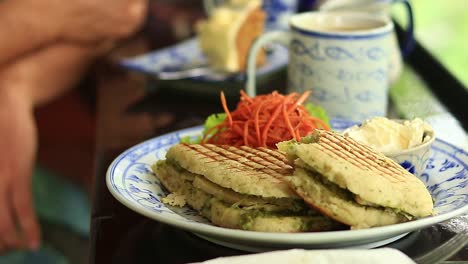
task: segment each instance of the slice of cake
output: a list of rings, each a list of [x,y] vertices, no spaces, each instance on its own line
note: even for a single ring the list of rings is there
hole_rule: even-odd
[[[253,42],[263,31],[266,15],[261,8],[261,1],[257,0],[231,0],[228,3],[213,10],[211,17],[207,20],[201,21],[197,24],[197,28],[199,43],[202,50],[213,68],[228,72],[235,72],[244,71],[246,67],[247,57],[249,49]],[[263,64],[265,60],[265,55],[262,50],[257,59],[257,65]]]

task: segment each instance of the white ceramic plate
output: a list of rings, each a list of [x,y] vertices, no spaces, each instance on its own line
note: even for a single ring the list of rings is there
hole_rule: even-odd
[[[171,72],[185,70],[189,68],[194,68],[198,65],[207,65],[206,59],[199,47],[196,37],[190,39],[169,47],[120,61],[120,65],[131,70],[157,76],[161,72]],[[275,44],[274,47],[267,55],[265,64],[257,70],[257,74],[260,76],[278,71],[287,65],[288,57],[288,52],[286,48]],[[240,81],[245,81],[245,74],[238,74],[226,75],[217,73],[213,71],[201,76],[189,78],[190,80],[209,82]]]
[[[437,215],[409,222],[387,226],[360,230],[354,230],[308,233],[268,233],[228,229],[215,226],[188,207],[178,208],[165,205],[161,202],[161,198],[167,195],[167,191],[151,171],[149,166],[160,159],[164,159],[166,151],[170,146],[179,142],[182,137],[199,135],[203,127],[194,127],[160,136],[144,142],[129,149],[116,158],[110,166],[106,176],[107,186],[114,197],[127,207],[143,215],[169,225],[184,229],[213,242],[238,249],[252,251],[260,251],[276,249],[297,248],[376,247],[396,240],[408,233],[437,223],[468,212],[468,153],[450,144],[440,140],[436,140],[432,147],[433,151],[425,172],[420,177],[430,191],[435,202],[435,211]],[[343,129],[351,125],[351,122],[334,120],[331,125],[336,129]]]

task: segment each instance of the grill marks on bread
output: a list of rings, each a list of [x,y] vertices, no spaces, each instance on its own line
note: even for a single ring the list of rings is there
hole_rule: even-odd
[[[358,143],[350,137],[339,136],[335,134],[331,134],[321,130],[318,134],[320,135],[318,148],[333,158],[346,160],[361,169],[375,172],[381,176],[392,182],[403,182],[408,177],[415,177],[412,175],[408,175],[408,172],[396,163],[389,161],[389,159],[382,154],[374,151],[368,146]]]
[[[356,202],[366,206],[391,208],[417,218],[431,215],[433,208],[432,198],[421,180],[407,171],[394,161],[364,145],[337,133],[317,129],[311,137],[299,143],[280,144],[280,149],[288,153],[291,158],[296,159],[295,166],[316,171],[324,178],[342,188],[347,190],[356,195]]]
[[[221,146],[209,144],[184,144],[189,148],[206,157],[200,159],[208,163],[215,162],[213,163],[228,161],[236,161],[227,169],[235,169],[235,170],[258,174],[267,173],[277,178],[281,178],[284,174],[292,173],[293,169],[287,162],[286,156],[281,152],[265,148],[260,148],[256,149],[245,146],[239,148],[231,146]]]
[[[298,198],[298,196],[289,188],[287,183],[280,179],[286,175],[293,174],[293,167],[288,163],[285,155],[279,151],[265,148],[253,148],[247,147],[221,146],[210,144],[179,144],[171,147],[166,156],[169,159],[175,161],[183,168],[193,173],[205,176],[209,180],[223,187],[228,188],[240,193],[260,196],[263,197],[274,197],[279,198],[283,197]]]

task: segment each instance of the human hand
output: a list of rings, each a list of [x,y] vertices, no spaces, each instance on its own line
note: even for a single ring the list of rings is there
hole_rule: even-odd
[[[39,247],[40,239],[40,233],[32,203],[31,178],[36,149],[36,131],[33,116],[32,107],[27,97],[20,93],[13,93],[9,91],[15,91],[15,87],[6,87],[0,84],[0,148],[3,152],[0,156],[0,252],[11,249],[23,248],[36,249]]]
[[[145,18],[147,7],[147,0],[82,0],[70,1],[65,4],[62,0],[48,0],[39,2],[45,6],[46,2],[50,2],[53,14],[50,15],[56,18],[53,20],[58,23],[58,31],[59,37],[69,41],[91,43],[104,40],[113,40],[123,38],[134,32],[141,24]]]
[[[147,5],[147,0],[77,0],[66,2],[59,0],[27,0],[13,1],[0,1],[0,48],[0,71],[7,65],[14,62],[22,57],[26,57],[48,46],[59,44],[87,46],[95,46],[104,43],[112,43],[127,36],[137,29],[145,17]]]
[[[45,0],[41,1],[33,0],[24,0],[20,1],[5,1],[7,3],[11,2],[8,13],[17,12],[22,17],[26,17],[38,24],[42,34],[47,34],[48,44],[52,44],[53,41],[68,41],[86,45],[109,40],[113,41],[126,37],[137,29],[142,23],[145,17],[148,4],[146,0],[78,0],[65,2],[61,0]],[[32,32],[33,35],[38,32]]]
[[[77,82],[93,58],[100,55],[111,47],[113,43],[100,43],[99,45],[85,46],[58,44],[43,49],[23,57],[6,67],[0,69],[0,147],[4,152],[0,156],[0,252],[13,249],[24,248],[34,249],[38,247],[40,239],[39,229],[33,209],[31,193],[31,177],[37,146],[36,131],[33,113],[34,106],[48,101],[61,94],[68,88],[73,87],[73,83]]]

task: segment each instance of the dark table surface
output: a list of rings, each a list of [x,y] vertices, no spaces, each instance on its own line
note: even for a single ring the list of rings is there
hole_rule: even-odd
[[[184,263],[201,261],[221,256],[239,255],[249,253],[213,244],[190,233],[147,218],[132,211],[114,199],[108,190],[105,183],[106,170],[115,157],[128,148],[146,139],[168,132],[191,126],[202,124],[208,114],[222,111],[217,98],[206,98],[183,94],[174,94],[164,88],[164,83],[156,83],[156,90],[148,93],[148,81],[146,77],[117,68],[109,62],[98,69],[97,80],[97,132],[96,169],[91,226],[90,263]],[[411,233],[403,238],[386,246],[396,248],[413,258],[428,252],[439,246],[457,233],[457,219],[454,219]],[[451,261],[468,260],[468,246],[450,258]],[[272,80],[274,88],[278,80]]]

